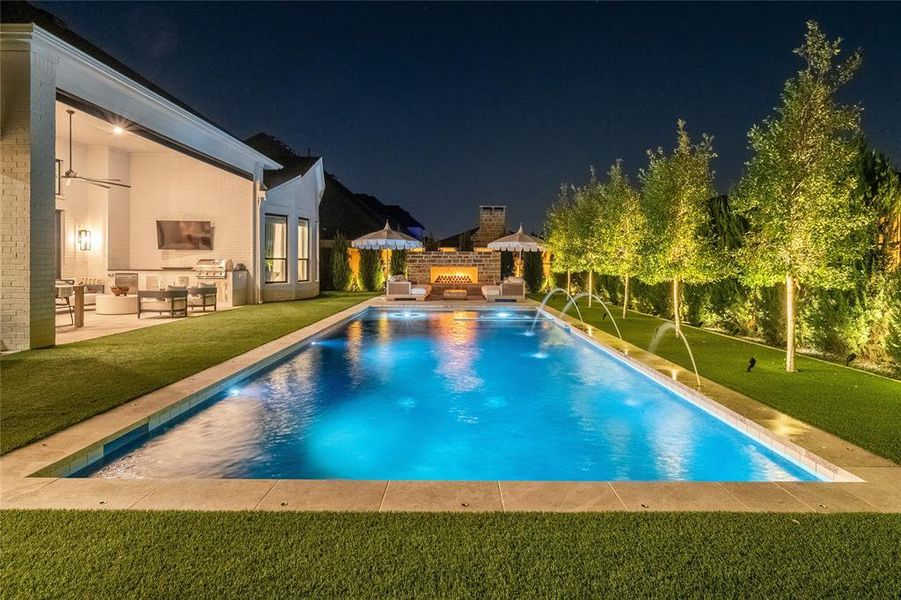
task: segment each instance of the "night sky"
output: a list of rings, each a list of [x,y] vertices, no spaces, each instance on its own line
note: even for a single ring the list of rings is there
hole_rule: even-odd
[[[830,37],[843,36],[846,48],[862,48],[865,65],[843,98],[864,105],[864,127],[872,143],[901,165],[901,3],[804,4],[457,4],[143,3],[42,3],[38,5],[56,14],[75,30],[241,138],[263,130],[274,134],[299,151],[324,156],[325,167],[355,191],[373,194],[386,203],[400,203],[436,233],[449,234],[475,225],[477,204],[507,204],[509,224],[538,228],[561,183],[583,181],[591,164],[603,172],[615,158],[623,158],[630,174],[645,166],[647,148],[673,145],[676,119],[685,118],[692,134],[711,133],[719,156],[715,163],[719,190],[724,193],[740,176],[747,153],[746,131],[775,107],[784,80],[801,66],[791,50],[800,45],[807,19],[817,19]]]

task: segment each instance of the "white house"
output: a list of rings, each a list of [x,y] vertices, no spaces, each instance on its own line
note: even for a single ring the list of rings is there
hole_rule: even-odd
[[[235,137],[71,31],[51,15],[29,5],[6,2],[0,27],[0,141],[2,145],[2,212],[0,216],[0,349],[5,351],[48,346],[55,343],[56,279],[97,282],[108,291],[115,281],[135,281],[138,289],[156,289],[170,285],[196,285],[203,275],[196,267],[211,258],[234,269],[211,281],[219,287],[220,306],[307,297],[318,294],[316,238],[319,202],[325,187],[322,159],[309,157],[300,164],[284,165]]]

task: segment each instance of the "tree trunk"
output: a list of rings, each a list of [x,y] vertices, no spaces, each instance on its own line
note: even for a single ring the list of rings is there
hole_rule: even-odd
[[[572,292],[571,283],[571,271],[567,269],[566,276],[566,291],[568,294]]]
[[[588,305],[589,309],[592,305],[593,285],[593,270],[589,270],[588,277]]]
[[[786,372],[795,372],[795,321],[794,298],[795,284],[793,276],[789,274],[786,278]]]
[[[675,329],[678,334],[682,334],[681,325],[680,302],[680,281],[677,276],[673,281],[673,298],[674,320]]]
[[[627,319],[627,311],[629,303],[629,287],[630,279],[628,273],[624,275],[624,288],[623,311],[622,315],[623,319]]]

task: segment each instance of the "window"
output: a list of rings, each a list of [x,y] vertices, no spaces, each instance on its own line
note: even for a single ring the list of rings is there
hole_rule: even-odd
[[[287,283],[287,216],[265,214],[265,245],[264,249],[265,283]]]
[[[309,220],[305,218],[299,218],[297,226],[297,282],[308,282],[310,278],[310,227]]]

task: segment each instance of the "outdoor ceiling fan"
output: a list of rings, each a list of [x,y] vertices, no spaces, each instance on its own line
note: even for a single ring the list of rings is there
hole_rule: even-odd
[[[73,180],[84,182],[88,184],[108,189],[112,186],[116,186],[130,189],[130,185],[122,183],[120,179],[104,179],[84,177],[78,175],[73,167],[73,152],[72,147],[73,141],[72,124],[72,120],[75,110],[67,109],[69,121],[69,156],[68,169],[61,177],[68,186]]]

